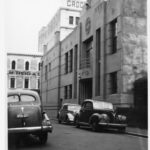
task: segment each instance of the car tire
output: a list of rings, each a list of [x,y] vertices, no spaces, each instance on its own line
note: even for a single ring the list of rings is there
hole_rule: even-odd
[[[126,132],[126,128],[124,127],[117,129],[120,131],[118,132],[125,133]]]
[[[79,122],[79,118],[77,117],[75,120],[75,124],[76,128],[79,128],[80,126]]]
[[[98,125],[97,121],[94,121],[91,123],[92,131],[97,132],[98,130]]]
[[[61,120],[59,119],[58,118],[58,123],[61,124]]]
[[[41,135],[39,135],[39,139],[41,144],[44,145],[42,144],[46,144],[48,137],[48,133],[41,133]]]
[[[61,124],[61,121],[59,117],[58,118],[58,123]]]

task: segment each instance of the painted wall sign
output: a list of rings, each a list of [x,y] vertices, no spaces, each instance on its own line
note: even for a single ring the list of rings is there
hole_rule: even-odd
[[[21,75],[34,76],[40,76],[40,72],[39,71],[35,72],[27,71],[21,71],[13,70],[9,70],[8,73],[10,75]]]
[[[87,36],[90,32],[91,28],[91,20],[89,16],[86,20],[85,25],[85,29]]]
[[[90,69],[83,69],[82,71],[81,69],[79,75],[81,79],[90,78],[92,77],[92,74]]]

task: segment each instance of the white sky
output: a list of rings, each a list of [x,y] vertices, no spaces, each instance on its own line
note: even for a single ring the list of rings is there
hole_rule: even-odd
[[[53,16],[54,16],[60,5],[60,0],[5,0],[5,46],[6,52],[19,52],[23,53],[26,52],[33,53],[38,51],[38,33],[42,26],[46,26],[49,22]]]

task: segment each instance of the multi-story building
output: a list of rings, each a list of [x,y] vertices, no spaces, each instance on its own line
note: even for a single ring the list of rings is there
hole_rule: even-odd
[[[8,73],[7,71],[8,81],[8,88],[13,89],[17,88],[32,89],[40,89],[40,64],[42,55],[39,53],[34,54],[30,54],[12,53],[7,53],[7,67]]]
[[[45,53],[42,59],[42,70],[41,77],[42,81],[41,85],[42,98],[47,109],[50,110],[51,114],[56,116],[57,112],[56,110],[60,107],[61,103],[68,102],[78,103],[80,104],[87,98],[89,98],[111,102],[116,106],[131,107],[143,107],[147,108],[147,86],[144,78],[147,76],[147,45],[146,41],[147,37],[146,22],[146,0],[141,1],[139,0],[135,1],[131,0],[89,0],[83,8],[81,15],[79,24],[68,36],[61,40],[60,32],[56,32],[57,38],[58,39],[54,46]],[[136,92],[140,89],[140,93]],[[135,85],[139,85],[136,88]]]
[[[40,52],[44,52],[44,53],[49,50],[57,43],[58,39],[56,32],[59,31],[60,33],[60,39],[58,40],[62,41],[67,35],[69,35],[78,24],[79,23],[80,13],[84,4],[86,0],[61,0],[60,8],[56,13],[52,19],[48,24],[48,25],[44,27],[39,31],[39,35],[38,50]]]

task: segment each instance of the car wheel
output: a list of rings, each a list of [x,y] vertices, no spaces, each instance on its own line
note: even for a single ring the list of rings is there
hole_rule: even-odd
[[[75,125],[78,129],[80,127],[79,120],[78,116],[75,120]]]
[[[41,144],[45,144],[47,141],[48,137],[48,133],[41,133],[41,135],[39,135],[39,139]]]
[[[124,133],[125,133],[126,129],[125,127],[121,127],[123,128],[119,128],[119,132]]]
[[[93,131],[95,132],[98,131],[98,125],[97,121],[93,121],[91,124],[92,130]]]
[[[58,118],[58,123],[61,124],[61,121],[59,117]]]
[[[67,125],[68,124],[70,123],[68,116],[67,116],[65,121]]]

